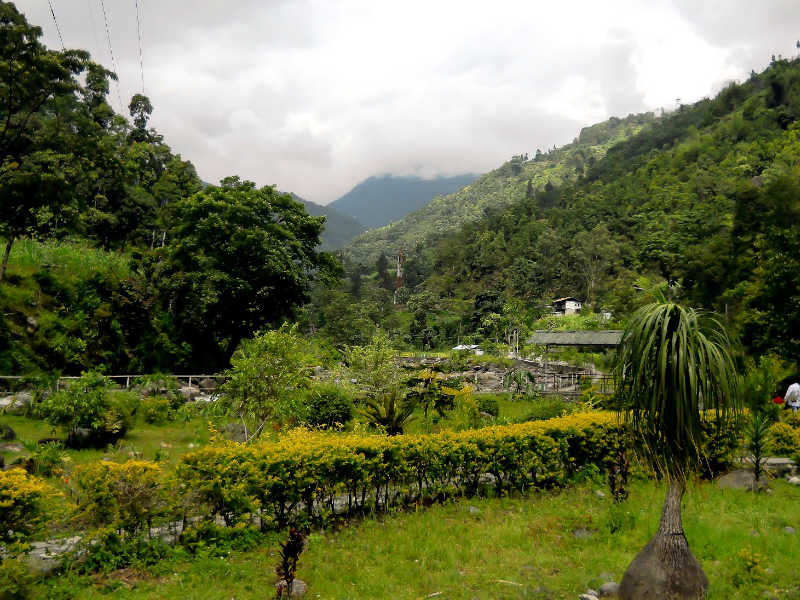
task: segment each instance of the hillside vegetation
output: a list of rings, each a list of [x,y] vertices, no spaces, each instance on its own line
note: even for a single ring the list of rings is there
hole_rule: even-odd
[[[584,128],[574,142],[546,153],[539,153],[529,161],[525,155],[517,155],[499,168],[480,177],[474,182],[451,194],[438,196],[429,203],[394,223],[362,234],[345,248],[345,255],[354,262],[373,264],[380,254],[395,255],[400,248],[408,252],[420,245],[428,244],[434,238],[458,229],[461,225],[479,220],[487,209],[498,208],[518,201],[538,190],[549,190],[553,186],[573,179],[595,163],[614,144],[632,135],[655,118],[652,114],[630,115],[624,119],[612,118],[605,122]]]

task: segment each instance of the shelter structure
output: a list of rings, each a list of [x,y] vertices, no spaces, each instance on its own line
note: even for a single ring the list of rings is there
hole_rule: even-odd
[[[562,316],[579,313],[582,307],[582,302],[576,298],[572,297],[565,297],[554,300],[552,304],[554,314]]]
[[[622,330],[588,330],[570,331],[536,330],[527,342],[531,344],[548,347],[564,347],[568,346],[577,347],[614,348],[620,344],[623,332]]]

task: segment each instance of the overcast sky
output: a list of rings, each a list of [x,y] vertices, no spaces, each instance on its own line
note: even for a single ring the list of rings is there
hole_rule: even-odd
[[[144,87],[155,108],[151,121],[175,151],[194,162],[202,179],[214,183],[230,173],[292,192],[319,203],[330,202],[370,175],[385,173],[429,175],[486,172],[516,154],[570,142],[583,127],[608,117],[674,106],[678,97],[687,103],[717,92],[726,82],[765,68],[772,54],[795,56],[795,44],[800,35],[800,7],[797,0],[720,0],[564,1],[318,0],[140,0]],[[122,103],[141,90],[135,0],[104,0]],[[51,0],[66,47],[88,49],[96,60],[112,68],[100,0]],[[24,0],[16,3],[32,23],[42,26],[47,46],[61,46],[47,0]],[[117,89],[112,88],[111,104],[120,111]]]

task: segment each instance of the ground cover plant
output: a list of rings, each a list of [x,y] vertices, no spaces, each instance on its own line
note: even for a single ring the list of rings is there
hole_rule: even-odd
[[[611,498],[595,495],[605,487],[599,480],[564,489],[539,493],[524,498],[512,497],[463,500],[408,513],[400,513],[365,521],[337,531],[312,532],[296,576],[308,582],[310,597],[329,599],[415,599],[424,597],[499,599],[545,598],[573,600],[583,591],[620,578],[637,550],[650,538],[657,523],[666,486],[640,479],[632,484],[630,497],[618,512]],[[800,489],[776,480],[772,495],[718,489],[714,484],[700,484],[685,500],[685,532],[709,576],[709,599],[749,600],[756,597],[796,598],[800,591],[793,562],[786,559],[798,550],[797,534],[786,533],[786,526],[800,531],[797,512],[785,510],[800,501]],[[207,599],[234,598],[241,600],[269,597],[282,533],[266,539],[263,547],[245,552],[209,553],[192,559],[178,555],[154,566],[111,572],[97,578],[70,574],[38,584],[33,597],[119,598],[123,600],[152,600],[168,597]],[[586,538],[574,534],[579,530],[587,530]]]

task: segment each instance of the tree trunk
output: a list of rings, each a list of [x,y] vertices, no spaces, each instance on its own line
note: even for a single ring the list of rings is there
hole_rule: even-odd
[[[0,281],[3,281],[5,276],[9,259],[10,253],[15,238],[12,234],[7,241],[2,261],[2,265],[0,265]]]
[[[705,598],[708,586],[708,580],[697,560],[691,552],[682,527],[681,510],[681,503],[685,490],[685,484],[678,480],[673,480],[668,488],[658,531],[646,546],[635,558],[629,566],[622,580],[619,592],[620,597],[624,600],[691,600]]]

